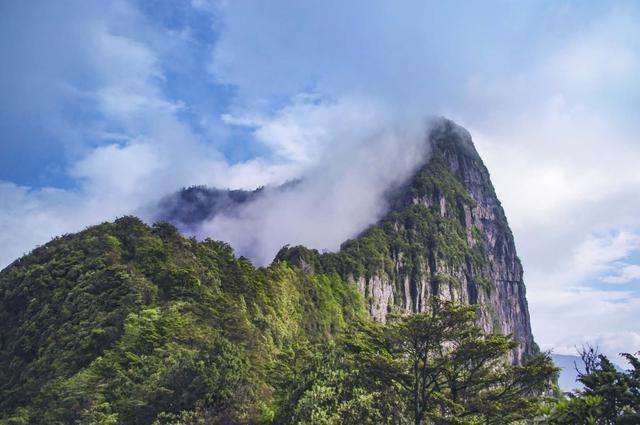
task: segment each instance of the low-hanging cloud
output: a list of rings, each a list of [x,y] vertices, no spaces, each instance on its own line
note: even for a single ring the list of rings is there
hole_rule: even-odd
[[[427,141],[428,123],[425,117],[405,117],[401,120],[388,111],[367,102],[351,100],[314,105],[310,109],[307,101],[290,106],[269,122],[236,119],[245,125],[257,125],[255,132],[258,138],[306,167],[297,182],[283,189],[266,189],[260,197],[230,214],[221,213],[202,225],[196,234],[202,237],[209,236],[231,242],[238,252],[263,265],[271,261],[279,248],[286,244],[301,244],[321,250],[336,250],[340,244],[377,220],[385,211],[385,193],[392,187],[400,184],[428,157],[430,146]]]

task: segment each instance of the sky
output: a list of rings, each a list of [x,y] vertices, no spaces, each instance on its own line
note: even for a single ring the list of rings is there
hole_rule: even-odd
[[[342,181],[377,188],[379,178],[387,182],[410,171],[424,117],[446,116],[469,130],[486,164],[509,219],[524,267],[534,335],[541,348],[574,355],[576,347],[588,342],[610,355],[640,349],[640,213],[640,3],[631,1],[444,1],[257,1],[63,0],[0,3],[0,263],[1,267],[56,236],[129,213],[145,216],[149,205],[179,188],[199,184],[225,188],[248,188],[280,184],[303,175],[330,176],[317,190],[330,188],[344,205],[353,193],[338,190]],[[373,211],[360,221],[346,220],[340,234],[357,231],[381,214],[375,191],[359,205]],[[312,241],[319,248],[332,249],[338,235]],[[210,227],[212,233],[222,232],[224,224]],[[360,216],[361,209],[352,208],[348,214]]]

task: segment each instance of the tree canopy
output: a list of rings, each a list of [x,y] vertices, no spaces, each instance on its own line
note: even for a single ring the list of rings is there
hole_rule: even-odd
[[[629,368],[625,371],[620,371],[604,354],[599,354],[597,349],[587,346],[580,352],[584,368],[579,370],[578,381],[584,385],[583,389],[570,393],[564,398],[559,400],[552,413],[549,423],[558,424],[591,424],[595,425],[634,424],[640,423],[640,359],[635,355],[621,352],[620,356],[627,361]]]
[[[555,371],[546,355],[535,355],[519,366],[509,362],[515,344],[509,336],[485,333],[477,325],[477,307],[434,301],[426,313],[390,316],[387,324],[373,322],[365,313],[365,302],[354,284],[332,270],[310,273],[283,260],[259,269],[243,258],[237,258],[228,244],[207,240],[200,242],[182,237],[173,226],[160,223],[151,228],[132,216],[53,240],[0,272],[0,424],[234,424],[238,423],[363,424],[444,424],[507,423],[534,416]]]
[[[296,376],[297,387],[291,393],[282,423],[322,423],[455,424],[503,424],[534,417],[539,414],[544,392],[548,390],[557,373],[549,357],[543,354],[535,355],[521,365],[510,365],[507,360],[514,343],[508,336],[484,333],[475,323],[476,307],[434,302],[432,309],[425,313],[393,317],[388,324],[363,322],[348,332],[327,354],[317,368],[303,369]]]

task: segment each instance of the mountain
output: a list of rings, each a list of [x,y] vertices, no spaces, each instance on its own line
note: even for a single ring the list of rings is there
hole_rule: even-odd
[[[522,268],[516,253],[513,236],[509,228],[506,217],[492,185],[489,174],[475,148],[468,131],[448,120],[442,120],[430,133],[431,154],[427,162],[402,186],[388,193],[389,212],[381,221],[353,239],[343,243],[340,252],[322,254],[304,247],[286,247],[278,253],[276,260],[289,262],[311,272],[338,273],[344,280],[356,284],[367,303],[367,309],[374,319],[382,322],[388,313],[424,311],[433,297],[481,305],[479,322],[486,331],[513,334],[520,346],[513,353],[513,362],[520,362],[524,356],[537,350],[531,332]],[[185,230],[193,229],[206,218],[193,221],[193,217],[211,218],[218,214],[234,215],[241,206],[256,200],[268,190],[283,190],[283,188],[260,189],[256,191],[222,191],[200,187],[187,189],[165,200],[160,209],[160,217]]]
[[[163,198],[156,207],[157,212],[154,214],[156,221],[163,221],[170,222],[183,231],[191,231],[203,222],[221,213],[233,215],[241,206],[258,198],[264,193],[264,187],[252,191],[240,190],[225,190],[209,188],[202,186],[194,186],[180,191]]]
[[[278,186],[261,187],[254,190],[225,190],[203,186],[192,186],[162,198],[157,204],[153,206],[151,214],[154,222],[164,221],[172,224],[182,231],[189,234],[196,232],[200,225],[218,215],[235,216],[239,214],[242,207],[273,193],[281,193],[294,188],[299,184],[301,180],[293,180]]]
[[[377,224],[366,230],[356,238],[345,242],[338,253],[320,253],[301,247],[286,247],[278,253],[276,260],[287,260],[306,269],[319,272],[338,272],[345,280],[355,283],[366,300],[369,313],[375,320],[384,321],[387,313],[420,312],[428,308],[430,299],[436,298],[480,305],[479,322],[486,331],[512,334],[519,344],[511,359],[518,364],[524,356],[537,350],[531,331],[522,267],[515,250],[514,240],[501,205],[497,198],[487,170],[477,152],[467,131],[450,121],[444,121],[432,131],[429,138],[432,148],[430,159],[407,183],[390,195],[390,212]]]
[[[158,223],[151,227],[131,216],[57,238],[0,271],[0,418],[15,423],[171,423],[158,420],[206,405],[208,414],[223,423],[240,423],[273,417],[278,404],[278,378],[310,344],[327,344],[351,322],[368,317],[383,323],[389,314],[426,311],[435,298],[479,305],[478,322],[485,331],[512,334],[518,344],[510,358],[516,364],[537,351],[531,332],[521,268],[510,229],[487,172],[467,131],[445,119],[428,136],[432,155],[407,182],[388,193],[389,212],[377,223],[343,244],[339,252],[323,253],[300,246],[282,248],[270,266],[256,269],[246,258],[237,258],[228,244],[184,238],[172,224]],[[221,213],[230,214],[236,208],[261,196],[264,189],[251,192],[192,188],[166,199],[159,214],[182,229]]]

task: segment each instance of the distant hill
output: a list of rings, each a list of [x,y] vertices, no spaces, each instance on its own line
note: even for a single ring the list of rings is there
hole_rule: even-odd
[[[561,389],[566,392],[570,391],[574,389],[579,389],[583,387],[581,383],[577,381],[578,374],[575,367],[577,365],[582,371],[584,364],[581,358],[576,355],[568,355],[552,354],[551,357],[557,367],[561,369],[561,371],[558,382]]]
[[[579,355],[570,355],[552,354],[551,357],[555,365],[561,369],[558,383],[563,392],[568,392],[577,389],[583,388],[583,385],[577,380],[578,374],[576,367],[577,366],[579,370],[584,371],[584,363]],[[622,368],[614,364],[617,370],[622,372]],[[616,360],[615,358],[609,358],[609,360]]]
[[[264,188],[260,188],[253,191],[237,190],[224,190],[199,186],[193,186],[180,191],[162,199],[157,207],[156,220],[170,222],[183,231],[189,231],[196,227],[204,221],[220,213],[233,214],[241,206],[256,199],[264,192]]]

